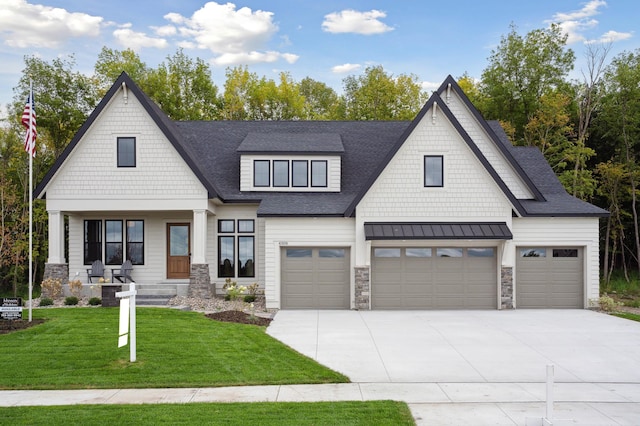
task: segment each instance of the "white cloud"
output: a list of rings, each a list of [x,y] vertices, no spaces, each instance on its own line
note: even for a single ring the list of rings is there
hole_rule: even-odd
[[[124,25],[123,28],[116,29],[113,34],[117,42],[125,48],[129,48],[135,51],[139,51],[140,49],[149,47],[156,48],[166,48],[168,44],[166,40],[162,38],[156,38],[150,37],[145,34],[140,32],[136,32],[131,29],[130,25]]]
[[[351,72],[361,68],[361,64],[356,64],[346,63],[344,64],[335,66],[331,69],[333,73],[339,74],[343,74]]]
[[[103,18],[82,13],[75,13],[59,8],[29,3],[25,0],[4,0],[0,14],[0,38],[4,39],[4,43],[10,46],[20,48],[32,47],[55,48],[70,38],[97,37],[100,32],[100,28]]]
[[[322,29],[327,32],[334,33],[354,33],[367,35],[385,33],[394,29],[378,19],[386,17],[386,13],[378,10],[373,10],[366,12],[361,12],[349,9],[340,12],[336,12],[325,15],[325,19],[322,25]]]
[[[160,27],[151,26],[151,29],[153,29],[156,35],[160,36],[161,37],[166,37],[173,36],[177,34],[177,30],[175,26],[171,25],[166,25],[164,26],[158,26]]]
[[[589,30],[597,27],[600,22],[592,17],[601,13],[600,8],[607,6],[607,2],[603,0],[591,0],[585,4],[581,9],[570,12],[559,12],[553,15],[551,22],[557,23],[565,34],[567,34],[567,44],[571,44],[579,42],[589,43],[598,42],[608,43],[627,39],[633,36],[631,32],[620,32],[613,30],[609,30],[597,39],[588,40],[584,33]]]
[[[435,91],[439,88],[442,83],[433,82],[427,81],[422,81],[420,84],[421,88],[427,92],[427,93],[431,93]]]
[[[176,13],[168,13],[163,18],[175,25],[180,36],[186,39],[182,43],[191,44],[200,49],[207,49],[217,55],[211,62],[218,65],[245,64],[263,62],[272,62],[283,59],[290,63],[296,62],[298,55],[268,50],[266,46],[279,29],[273,20],[273,12],[258,10],[254,11],[247,7],[237,9],[234,3],[219,4],[212,1],[207,3],[190,17],[186,17]]]

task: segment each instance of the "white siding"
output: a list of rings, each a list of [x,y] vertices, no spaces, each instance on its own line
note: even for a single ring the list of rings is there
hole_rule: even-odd
[[[512,246],[509,255],[511,265],[515,263],[516,247],[521,246],[577,246],[584,247],[584,255],[585,263],[584,267],[585,293],[586,299],[584,307],[588,307],[591,301],[596,301],[599,297],[599,223],[598,218],[514,218],[513,223],[513,229],[514,239],[511,243]],[[517,293],[517,272],[514,268],[514,278],[515,290]]]
[[[333,156],[273,155],[242,155],[240,162],[240,171],[241,175],[240,182],[240,191],[262,191],[285,192],[340,192],[341,186],[340,178],[341,176],[341,157],[337,156]],[[253,168],[254,160],[304,160],[309,161],[309,186],[305,188],[297,187],[253,187]],[[311,187],[310,172],[312,160],[327,161],[327,187]],[[291,178],[291,166],[289,172]]]
[[[532,199],[533,195],[505,158],[498,148],[474,117],[456,93],[452,90],[449,97],[445,101],[462,126],[476,144],[480,150],[517,199]]]
[[[150,117],[136,98],[129,93],[128,103],[124,102],[121,93],[117,93],[98,117],[52,180],[47,189],[47,209],[52,210],[83,210],[87,211],[122,210],[124,206],[132,210],[190,209],[207,207],[207,191]],[[136,167],[117,168],[117,137],[136,137]]]
[[[349,247],[351,251],[351,266],[349,270],[353,270],[354,262],[353,248],[355,243],[354,228],[354,219],[350,218],[264,218],[265,276],[265,291],[267,308],[280,308],[281,297],[280,293],[281,283],[281,264],[280,253],[282,247]],[[353,274],[351,274],[350,293],[353,298]]]

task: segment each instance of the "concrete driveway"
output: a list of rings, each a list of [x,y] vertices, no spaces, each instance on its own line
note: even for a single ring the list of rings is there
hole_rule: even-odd
[[[437,311],[306,311],[284,310],[278,312],[267,331],[270,335],[323,364],[348,376],[355,383],[504,383],[545,382],[546,365],[555,365],[555,381],[569,383],[640,383],[640,323],[626,320],[587,310]]]

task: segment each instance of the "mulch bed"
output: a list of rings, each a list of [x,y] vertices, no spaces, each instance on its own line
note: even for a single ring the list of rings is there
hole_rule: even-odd
[[[244,312],[236,310],[228,310],[214,313],[206,314],[205,316],[210,319],[225,322],[230,322],[262,326],[268,326],[272,320],[271,318],[266,318],[257,316],[253,316]]]
[[[8,320],[0,319],[0,334],[6,334],[15,331],[26,329],[33,326],[41,324],[46,321],[43,319],[33,319],[30,323],[27,319],[13,320]]]

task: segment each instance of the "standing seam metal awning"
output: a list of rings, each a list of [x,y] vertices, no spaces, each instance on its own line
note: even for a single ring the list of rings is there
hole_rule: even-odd
[[[505,222],[425,222],[413,223],[391,222],[365,222],[364,227],[366,240],[400,240],[423,239],[499,239],[504,240],[513,238],[511,231]]]

